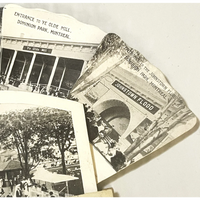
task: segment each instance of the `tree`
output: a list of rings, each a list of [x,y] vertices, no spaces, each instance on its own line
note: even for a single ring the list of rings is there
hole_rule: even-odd
[[[23,111],[12,111],[8,113],[0,115],[0,142],[4,149],[16,149],[18,153],[18,157],[22,168],[23,173],[26,179],[30,177],[30,173],[31,167],[37,166],[43,158],[41,155],[42,149],[45,145],[49,144],[48,138],[46,134],[43,134],[43,130],[46,130],[41,119],[43,114],[42,109],[38,108],[32,108],[30,109],[26,109]],[[49,149],[45,149],[49,152],[51,148],[50,146]]]
[[[29,178],[31,168],[36,167],[39,163],[45,159],[51,158],[55,158],[54,151],[54,145],[58,146],[61,155],[62,165],[62,170],[63,174],[66,174],[65,157],[65,151],[69,149],[71,145],[75,140],[72,118],[70,112],[52,108],[39,107],[35,108],[26,109],[22,111],[14,111],[4,114],[0,114],[0,142],[4,149],[11,149],[16,148],[17,150],[19,159],[25,178]]]
[[[48,126],[48,133],[50,137],[55,139],[55,143],[57,144],[61,155],[62,165],[62,173],[65,174],[66,174],[65,154],[65,151],[69,150],[69,147],[70,149],[72,143],[75,141],[75,137],[74,132],[72,118],[70,112],[64,111],[65,110],[53,109],[48,109],[48,116],[46,119],[46,123]]]

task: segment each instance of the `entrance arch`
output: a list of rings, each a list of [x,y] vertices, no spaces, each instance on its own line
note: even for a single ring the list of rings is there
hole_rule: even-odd
[[[97,111],[97,112],[101,117],[103,119],[112,126],[114,130],[118,133],[119,136],[123,135],[123,134],[126,130],[129,124],[130,120],[130,111],[126,104],[119,100],[114,100],[114,99],[112,100],[108,100],[100,103],[99,105],[95,106],[94,110]]]

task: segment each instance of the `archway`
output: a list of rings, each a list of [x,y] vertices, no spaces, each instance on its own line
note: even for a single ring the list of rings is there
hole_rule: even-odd
[[[130,113],[129,109],[126,104],[119,100],[116,100],[112,99],[114,100],[109,100],[101,103],[94,108],[104,121],[106,121],[115,131],[119,136],[123,135],[123,134],[126,130],[129,124],[130,120]]]

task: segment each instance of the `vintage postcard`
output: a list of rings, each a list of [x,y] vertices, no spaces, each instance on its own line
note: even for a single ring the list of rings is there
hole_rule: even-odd
[[[69,92],[80,75],[85,71],[87,63],[93,56],[99,44],[105,35],[106,33],[97,27],[83,23],[68,15],[54,13],[40,9],[32,9],[24,8],[20,6],[12,4],[8,4],[3,8],[2,27],[2,53],[0,73],[0,88],[3,90],[9,90],[26,91],[64,98],[69,98]]]
[[[97,192],[96,182],[93,164],[90,148],[85,120],[83,105],[77,102],[64,99],[26,92],[2,91],[0,93],[0,182],[0,191],[1,197],[68,197],[88,193]]]
[[[119,171],[136,162],[193,128],[197,121],[195,116],[178,92],[172,88],[160,70],[153,66],[141,53],[134,49],[129,47],[118,35],[111,33],[105,36],[96,52],[94,56],[88,64],[86,71],[77,81],[71,93],[79,102],[84,103],[90,140],[94,148],[94,157],[96,166],[98,183],[103,180]]]

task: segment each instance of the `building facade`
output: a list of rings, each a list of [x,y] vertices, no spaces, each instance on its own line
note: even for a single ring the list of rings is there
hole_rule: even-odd
[[[72,87],[80,75],[83,73],[87,63],[91,58],[95,52],[98,44],[90,43],[83,43],[63,42],[55,41],[30,39],[9,37],[3,37],[1,43],[2,41],[2,45],[1,78],[1,83],[7,86],[10,85],[9,89],[15,87],[14,89],[24,90],[38,92],[49,92],[58,90],[64,94],[64,96],[67,96]]]
[[[177,137],[177,135],[171,131],[181,120],[188,120],[193,117],[184,102],[179,96],[165,99],[160,96],[151,85],[147,85],[144,79],[143,79],[120,66],[112,68],[108,73],[101,75],[96,82],[83,90],[78,92],[75,96],[79,99],[79,101],[86,104],[93,109],[97,118],[102,120],[105,126],[109,127],[110,131],[106,133],[106,136],[100,141],[99,137],[93,140],[93,144],[112,165],[117,171],[123,167],[125,162],[135,162],[165,143],[167,143]],[[112,163],[113,154],[108,151],[112,148],[111,142],[114,142],[118,149],[125,157],[123,163],[118,167],[116,167],[117,164]]]

